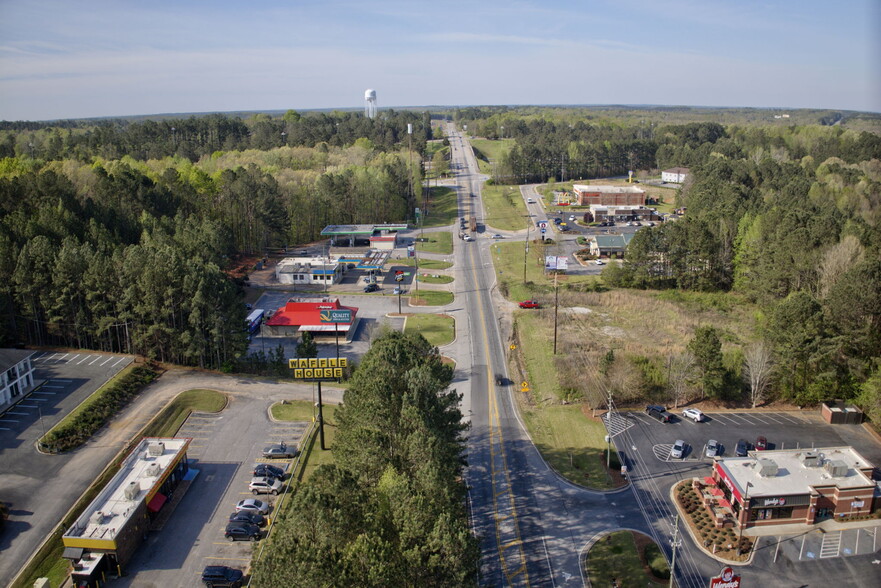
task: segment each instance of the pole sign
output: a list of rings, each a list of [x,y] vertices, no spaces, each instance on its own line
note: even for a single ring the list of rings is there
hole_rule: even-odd
[[[740,583],[741,577],[735,573],[735,571],[730,567],[724,567],[721,571],[719,576],[711,579],[710,588],[740,588]]]
[[[415,250],[414,246],[411,245],[407,247],[408,258],[409,257],[415,257]]]
[[[352,311],[349,309],[331,309],[329,310],[321,310],[319,313],[320,323],[350,323],[352,320]]]
[[[317,381],[329,381],[341,379],[343,376],[343,368],[347,367],[347,358],[300,358],[289,360],[289,368],[293,370],[293,378],[298,379]]]

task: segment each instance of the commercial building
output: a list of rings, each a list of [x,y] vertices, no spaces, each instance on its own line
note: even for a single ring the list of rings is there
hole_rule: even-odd
[[[714,464],[712,476],[705,478],[703,484],[705,503],[714,514],[718,524],[728,519],[748,527],[790,524],[813,524],[829,519],[840,519],[872,513],[877,506],[876,499],[881,488],[872,478],[874,466],[851,447],[832,447],[828,448],[763,451],[750,451],[747,457],[717,458]]]
[[[123,461],[119,471],[110,481],[62,537],[64,548],[63,557],[72,560],[73,566],[72,580],[76,586],[89,585],[103,579],[108,572],[115,575],[121,573],[142,541],[152,522],[182,480],[190,478],[186,454],[191,438],[144,438]]]
[[[589,237],[589,250],[591,255],[595,257],[614,257],[619,258],[623,257],[629,244],[635,233],[627,233],[616,235],[597,235]]]
[[[0,349],[0,409],[9,404],[17,402],[34,387],[33,365],[31,359],[35,352],[26,350],[10,349]]]
[[[315,337],[323,335],[342,336],[348,340],[354,334],[358,319],[357,314],[359,308],[341,305],[339,299],[318,298],[314,299],[291,299],[282,307],[277,310],[264,324],[263,336],[290,337],[298,336],[301,332],[308,331]],[[334,323],[322,321],[322,314],[326,315],[335,310],[351,310],[351,321],[347,323]]]
[[[663,219],[654,209],[635,205],[590,205],[590,211],[594,221],[597,222],[612,221],[616,222],[636,220],[641,221],[659,221]]]
[[[316,284],[335,284],[342,280],[345,264],[339,260],[333,260],[323,257],[289,257],[281,260],[276,266],[275,272],[277,281],[281,284],[309,285]]]
[[[633,186],[618,186],[588,185],[574,184],[573,188],[576,204],[583,206],[595,205],[618,206],[644,206],[646,202],[646,194],[644,190]]]
[[[690,172],[689,168],[678,167],[662,170],[662,182],[683,183],[687,178]]]
[[[321,236],[331,238],[331,247],[368,247],[383,250],[393,250],[397,245],[397,233],[408,229],[408,224],[393,224],[345,225],[330,225],[321,230]]]

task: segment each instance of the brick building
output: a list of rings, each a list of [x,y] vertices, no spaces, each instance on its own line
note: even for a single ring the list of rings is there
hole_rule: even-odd
[[[599,205],[616,206],[620,205],[641,206],[646,205],[646,194],[644,190],[633,186],[611,186],[574,184],[573,190],[577,204],[582,206]]]

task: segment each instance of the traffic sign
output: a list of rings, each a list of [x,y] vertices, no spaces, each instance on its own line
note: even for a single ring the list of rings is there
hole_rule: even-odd
[[[518,347],[514,344],[511,344],[510,346],[510,350],[514,350]]]
[[[329,310],[323,310],[319,311],[320,323],[348,323],[352,322],[352,311],[349,309],[331,309]]]

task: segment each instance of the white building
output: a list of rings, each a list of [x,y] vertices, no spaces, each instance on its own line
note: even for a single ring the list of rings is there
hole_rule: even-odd
[[[302,285],[317,284],[334,284],[341,281],[345,265],[341,261],[322,257],[291,257],[282,259],[276,266],[276,278],[280,284],[298,284]]]
[[[686,179],[690,172],[689,168],[680,167],[677,167],[662,171],[662,182],[683,183]]]
[[[16,402],[34,387],[33,366],[31,359],[34,351],[11,349],[0,349],[0,407]]]

